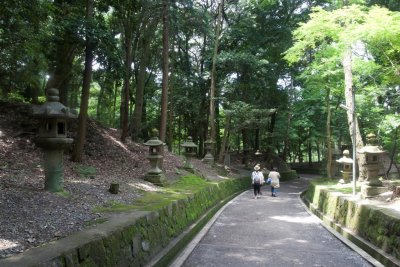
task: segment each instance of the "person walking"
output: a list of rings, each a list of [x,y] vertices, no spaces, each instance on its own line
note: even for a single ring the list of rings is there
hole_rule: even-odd
[[[260,194],[261,196],[261,186],[264,182],[264,178],[263,174],[260,170],[260,165],[258,164],[254,167],[254,171],[253,171],[251,176],[254,192],[254,198],[257,199]]]
[[[276,194],[280,185],[279,181],[280,179],[280,175],[278,171],[277,167],[273,167],[273,169],[268,175],[267,183],[269,183],[271,187],[271,195],[272,197],[276,197],[277,196]]]

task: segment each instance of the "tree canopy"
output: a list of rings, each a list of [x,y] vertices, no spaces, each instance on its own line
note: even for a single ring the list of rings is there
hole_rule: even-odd
[[[285,160],[294,162],[327,160],[330,146],[340,149],[351,143],[346,114],[339,106],[347,101],[346,90],[356,88],[357,115],[361,140],[372,130],[378,134],[381,144],[397,156],[400,96],[400,5],[398,1],[376,0],[339,1],[329,0],[299,0],[289,1],[267,0],[216,1],[206,0],[144,1],[138,0],[100,1],[35,0],[29,4],[22,0],[5,2],[0,8],[0,83],[1,99],[9,101],[22,101],[34,104],[43,103],[46,88],[59,88],[62,103],[76,109],[107,126],[120,129],[122,142],[128,137],[137,142],[146,141],[152,128],[159,128],[170,150],[179,151],[181,143],[190,135],[199,146],[198,157],[205,155],[204,143],[210,135],[210,125],[215,134],[215,157],[220,151],[222,159],[227,150],[260,150],[277,155]],[[351,85],[349,85],[343,64],[349,50],[351,58]]]

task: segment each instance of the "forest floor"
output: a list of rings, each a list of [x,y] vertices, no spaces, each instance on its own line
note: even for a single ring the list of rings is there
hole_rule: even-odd
[[[5,103],[0,101],[0,258],[8,257],[34,247],[69,235],[74,232],[82,230],[97,221],[104,221],[108,214],[92,212],[94,208],[106,206],[116,202],[129,204],[143,195],[143,192],[160,190],[160,188],[144,180],[144,176],[149,168],[149,164],[146,158],[148,148],[141,144],[135,143],[127,139],[124,144],[119,141],[120,134],[117,130],[103,127],[93,121],[89,121],[85,146],[85,153],[82,163],[75,163],[70,160],[70,151],[64,152],[64,188],[68,195],[48,192],[44,190],[44,172],[42,162],[42,151],[34,144],[38,123],[29,116],[29,105]],[[163,170],[169,180],[173,181],[182,175],[183,158],[165,151]],[[207,165],[198,160],[193,160],[193,164],[196,170],[208,179],[224,179],[218,170]],[[391,199],[389,194],[368,201],[374,204],[400,210],[400,202],[398,198]],[[112,182],[120,184],[119,194],[111,194],[108,190]],[[240,158],[231,158],[232,166],[240,166]],[[232,171],[227,173],[231,178],[241,174]],[[72,123],[70,129],[75,128]]]
[[[81,230],[97,220],[101,221],[108,214],[92,212],[94,208],[117,202],[127,204],[131,203],[146,191],[156,191],[161,189],[143,179],[149,167],[149,163],[146,158],[148,150],[144,145],[133,142],[128,138],[124,144],[119,141],[120,134],[117,130],[103,127],[93,121],[89,121],[85,146],[85,153],[82,163],[78,164],[70,160],[70,151],[64,152],[64,188],[68,195],[48,192],[44,190],[44,174],[41,149],[34,144],[38,123],[29,116],[29,106],[25,105],[0,102],[0,258],[4,258]],[[174,181],[182,174],[183,158],[165,151],[163,167],[164,172],[169,181]],[[204,164],[199,160],[193,160],[193,164],[196,170],[209,179],[220,179],[216,169]],[[112,194],[108,191],[111,182],[119,183],[119,194]]]

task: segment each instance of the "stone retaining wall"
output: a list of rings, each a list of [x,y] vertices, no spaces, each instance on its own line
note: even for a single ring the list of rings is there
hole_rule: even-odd
[[[250,182],[248,178],[229,179],[210,186],[184,199],[172,202],[158,211],[149,212],[145,211],[138,211],[116,215],[107,222],[45,245],[41,247],[34,248],[15,256],[0,260],[0,266],[4,267],[31,266],[61,266],[65,267],[76,266],[108,266],[112,267],[121,266],[143,266],[148,263],[154,258],[176,237],[208,211],[206,219],[210,218],[217,210],[216,206],[221,206],[238,193],[250,188]],[[171,252],[165,254],[160,260],[164,265],[180,250],[175,247],[184,245],[187,243],[177,242],[177,246],[171,248]],[[202,227],[194,227],[194,231],[199,231]],[[188,235],[194,235],[193,231]]]
[[[394,210],[383,208],[368,204],[364,204],[348,195],[333,191],[325,186],[318,185],[312,182],[307,191],[303,196],[303,199],[313,212],[321,218],[331,222],[330,226],[340,231],[350,233],[351,238],[348,238],[381,262],[386,266],[398,266],[400,258],[400,214]]]

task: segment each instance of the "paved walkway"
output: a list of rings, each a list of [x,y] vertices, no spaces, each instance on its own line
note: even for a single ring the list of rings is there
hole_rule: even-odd
[[[263,196],[258,199],[254,199],[252,190],[247,191],[234,199],[222,209],[215,216],[181,254],[171,266],[177,267],[182,266],[189,267],[220,266],[239,267],[274,266],[278,267],[301,266],[307,267],[314,266],[344,266],[348,267],[357,266],[375,266],[344,244],[321,225],[318,219],[307,212],[299,199],[299,195],[307,186],[309,178],[303,177],[289,182],[281,182],[281,187],[276,198],[270,196],[269,186],[263,186]]]

